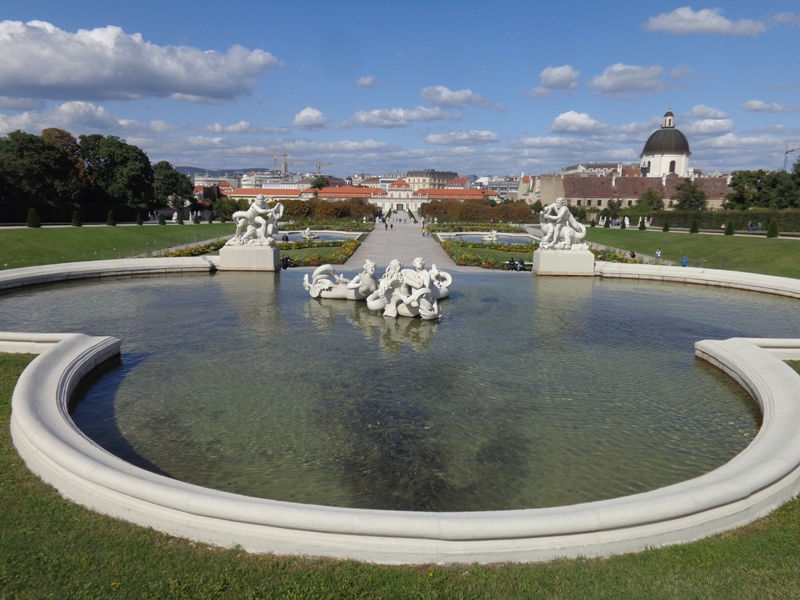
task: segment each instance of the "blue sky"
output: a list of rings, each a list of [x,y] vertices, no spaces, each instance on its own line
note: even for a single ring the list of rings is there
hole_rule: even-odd
[[[375,174],[429,168],[479,175],[544,174],[581,161],[637,162],[646,138],[659,127],[669,105],[692,148],[691,165],[708,172],[783,167],[785,149],[800,145],[800,7],[795,0],[774,0],[761,3],[727,0],[705,4],[618,2],[426,1],[345,0],[334,2],[206,2],[4,0],[0,13],[0,135],[18,129],[37,134],[45,127],[59,127],[75,134],[116,135],[144,149],[152,160],[211,169],[272,167],[274,150],[287,153],[293,171],[315,170],[309,163],[334,163],[322,170],[341,177],[361,172]]]

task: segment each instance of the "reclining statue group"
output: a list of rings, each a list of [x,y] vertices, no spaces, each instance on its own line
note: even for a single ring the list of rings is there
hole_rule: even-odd
[[[413,269],[404,268],[401,262],[395,259],[390,262],[380,280],[375,277],[376,265],[372,260],[366,260],[362,272],[351,279],[347,279],[338,274],[332,265],[322,265],[312,273],[311,278],[306,274],[304,278],[304,287],[313,298],[331,298],[366,301],[369,310],[382,311],[385,317],[419,317],[424,320],[437,320],[443,317],[437,300],[448,297],[452,277],[447,273],[438,269],[434,263],[429,271],[425,269],[424,258],[418,257],[413,260]]]

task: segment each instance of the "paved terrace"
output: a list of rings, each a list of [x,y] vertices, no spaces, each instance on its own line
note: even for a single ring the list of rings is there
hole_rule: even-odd
[[[386,267],[395,258],[401,261],[404,266],[410,267],[414,258],[419,256],[425,259],[428,269],[432,264],[451,272],[466,272],[474,270],[479,267],[459,267],[445,252],[433,237],[423,237],[421,223],[413,224],[410,220],[406,223],[400,222],[391,222],[392,228],[385,230],[382,224],[376,227],[374,231],[368,235],[366,239],[359,248],[342,267],[342,271],[361,269],[366,259],[373,260],[377,264],[379,271]],[[530,261],[532,256],[525,259]]]

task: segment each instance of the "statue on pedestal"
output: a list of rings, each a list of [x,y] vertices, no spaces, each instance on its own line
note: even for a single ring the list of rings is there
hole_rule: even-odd
[[[586,234],[586,228],[575,219],[564,202],[564,198],[557,198],[555,202],[545,207],[539,214],[540,222],[543,235],[539,242],[541,249],[557,249],[561,250],[578,249],[588,249],[588,245],[582,242]]]
[[[258,195],[251,203],[247,210],[234,212],[232,218],[236,225],[236,234],[225,244],[230,246],[243,245],[260,245],[276,247],[274,236],[278,231],[278,222],[283,214],[284,208],[281,203],[277,203],[274,208],[268,208],[264,195]]]

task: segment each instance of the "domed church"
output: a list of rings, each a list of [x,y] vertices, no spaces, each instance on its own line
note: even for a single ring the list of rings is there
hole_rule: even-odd
[[[674,116],[670,106],[664,116],[664,120],[661,129],[654,132],[648,139],[641,154],[641,162],[640,166],[643,177],[661,177],[672,174],[685,178],[690,176],[689,160],[690,152],[688,140],[682,132],[675,128]]]

